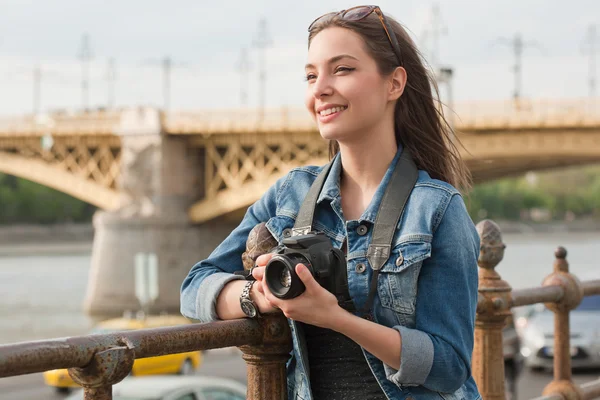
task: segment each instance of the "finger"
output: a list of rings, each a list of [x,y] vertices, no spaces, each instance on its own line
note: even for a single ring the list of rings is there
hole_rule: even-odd
[[[256,284],[258,292],[264,295],[263,284],[263,282],[261,281]]]
[[[267,253],[269,254],[264,254],[258,257],[256,260],[255,264],[261,267],[267,266],[266,265],[271,258],[272,258],[273,254]]]
[[[274,308],[281,309],[281,307],[283,300],[280,299],[273,295],[266,284],[263,287],[263,291],[265,298],[270,305]]]
[[[318,284],[308,269],[305,265],[300,263],[296,265],[296,273],[301,280],[305,286],[307,291],[318,290],[320,287],[319,282]]]
[[[261,285],[264,296],[271,295],[274,297],[267,284],[265,280],[263,280],[262,282],[261,280]]]
[[[262,281],[264,274],[265,267],[256,267],[252,269],[252,274],[255,279],[259,281]]]

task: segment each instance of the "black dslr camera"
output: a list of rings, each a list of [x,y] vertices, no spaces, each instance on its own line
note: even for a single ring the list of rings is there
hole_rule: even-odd
[[[289,299],[297,297],[305,291],[305,287],[295,271],[296,265],[300,263],[305,265],[319,284],[335,295],[342,306],[352,302],[349,295],[346,264],[345,256],[341,250],[333,247],[329,239],[322,233],[308,233],[308,234],[285,238],[280,246],[277,247],[270,253],[274,254],[266,266],[264,277],[268,287],[275,296],[282,299]]]

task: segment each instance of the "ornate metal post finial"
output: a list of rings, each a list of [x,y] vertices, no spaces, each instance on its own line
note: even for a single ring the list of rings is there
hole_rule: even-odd
[[[583,297],[583,287],[578,278],[569,273],[569,265],[566,259],[567,253],[566,248],[558,247],[555,252],[555,258],[553,272],[543,280],[542,286],[559,286],[563,288],[563,295],[557,303],[545,303],[546,307],[555,313],[554,324],[554,379],[544,388],[543,395],[560,394],[567,400],[576,400],[583,399],[583,391],[572,381],[570,345],[570,320],[569,315],[570,311],[578,306]]]
[[[240,347],[247,365],[247,399],[254,400],[287,399],[287,389],[286,366],[292,348],[292,342],[290,329],[286,317],[280,312],[262,315],[259,319],[259,323],[263,330],[263,339],[260,345],[248,345]],[[277,245],[277,240],[272,236],[265,223],[259,223],[249,233],[246,244],[246,251],[241,255],[245,270],[250,270],[254,265],[257,258],[261,255],[267,253]]]
[[[503,339],[502,332],[506,322],[506,318],[510,316],[511,288],[509,284],[501,279],[495,268],[503,258],[505,245],[502,241],[501,232],[497,224],[490,220],[483,220],[476,226],[480,239],[480,252],[478,260],[479,270],[479,295],[475,333],[475,343],[473,355],[473,375],[483,398],[487,400],[505,400],[503,348]]]

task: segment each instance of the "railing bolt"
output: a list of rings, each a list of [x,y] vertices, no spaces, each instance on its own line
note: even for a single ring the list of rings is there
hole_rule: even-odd
[[[84,387],[84,400],[112,400],[112,385],[118,383],[130,373],[135,359],[135,354],[132,346],[123,339],[122,346],[110,348],[96,353],[90,363],[86,366],[82,368],[68,368],[69,374],[75,382]]]

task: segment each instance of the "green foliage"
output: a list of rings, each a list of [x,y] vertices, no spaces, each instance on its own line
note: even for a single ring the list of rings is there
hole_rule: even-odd
[[[0,174],[0,224],[14,224],[18,223],[31,224],[47,224],[71,222],[89,222],[95,210],[94,206],[42,185],[8,175]]]
[[[552,220],[563,220],[569,216],[581,218],[600,217],[600,166],[571,168],[558,171],[535,174],[535,179],[528,179],[524,177],[504,179],[475,186],[466,199],[468,209],[473,219],[491,218],[501,220],[518,220],[528,216],[532,209],[546,211]],[[24,223],[29,224],[47,224],[71,222],[90,222],[96,207],[65,194],[35,183],[8,175],[0,174],[0,224]]]
[[[528,179],[524,177],[504,179],[475,186],[469,194],[467,205],[473,219],[490,218],[496,219],[513,220],[527,218],[532,209],[546,211],[552,220],[563,220],[569,217],[583,218],[587,217],[600,216],[600,167],[577,167],[552,172],[536,173],[533,178]]]

